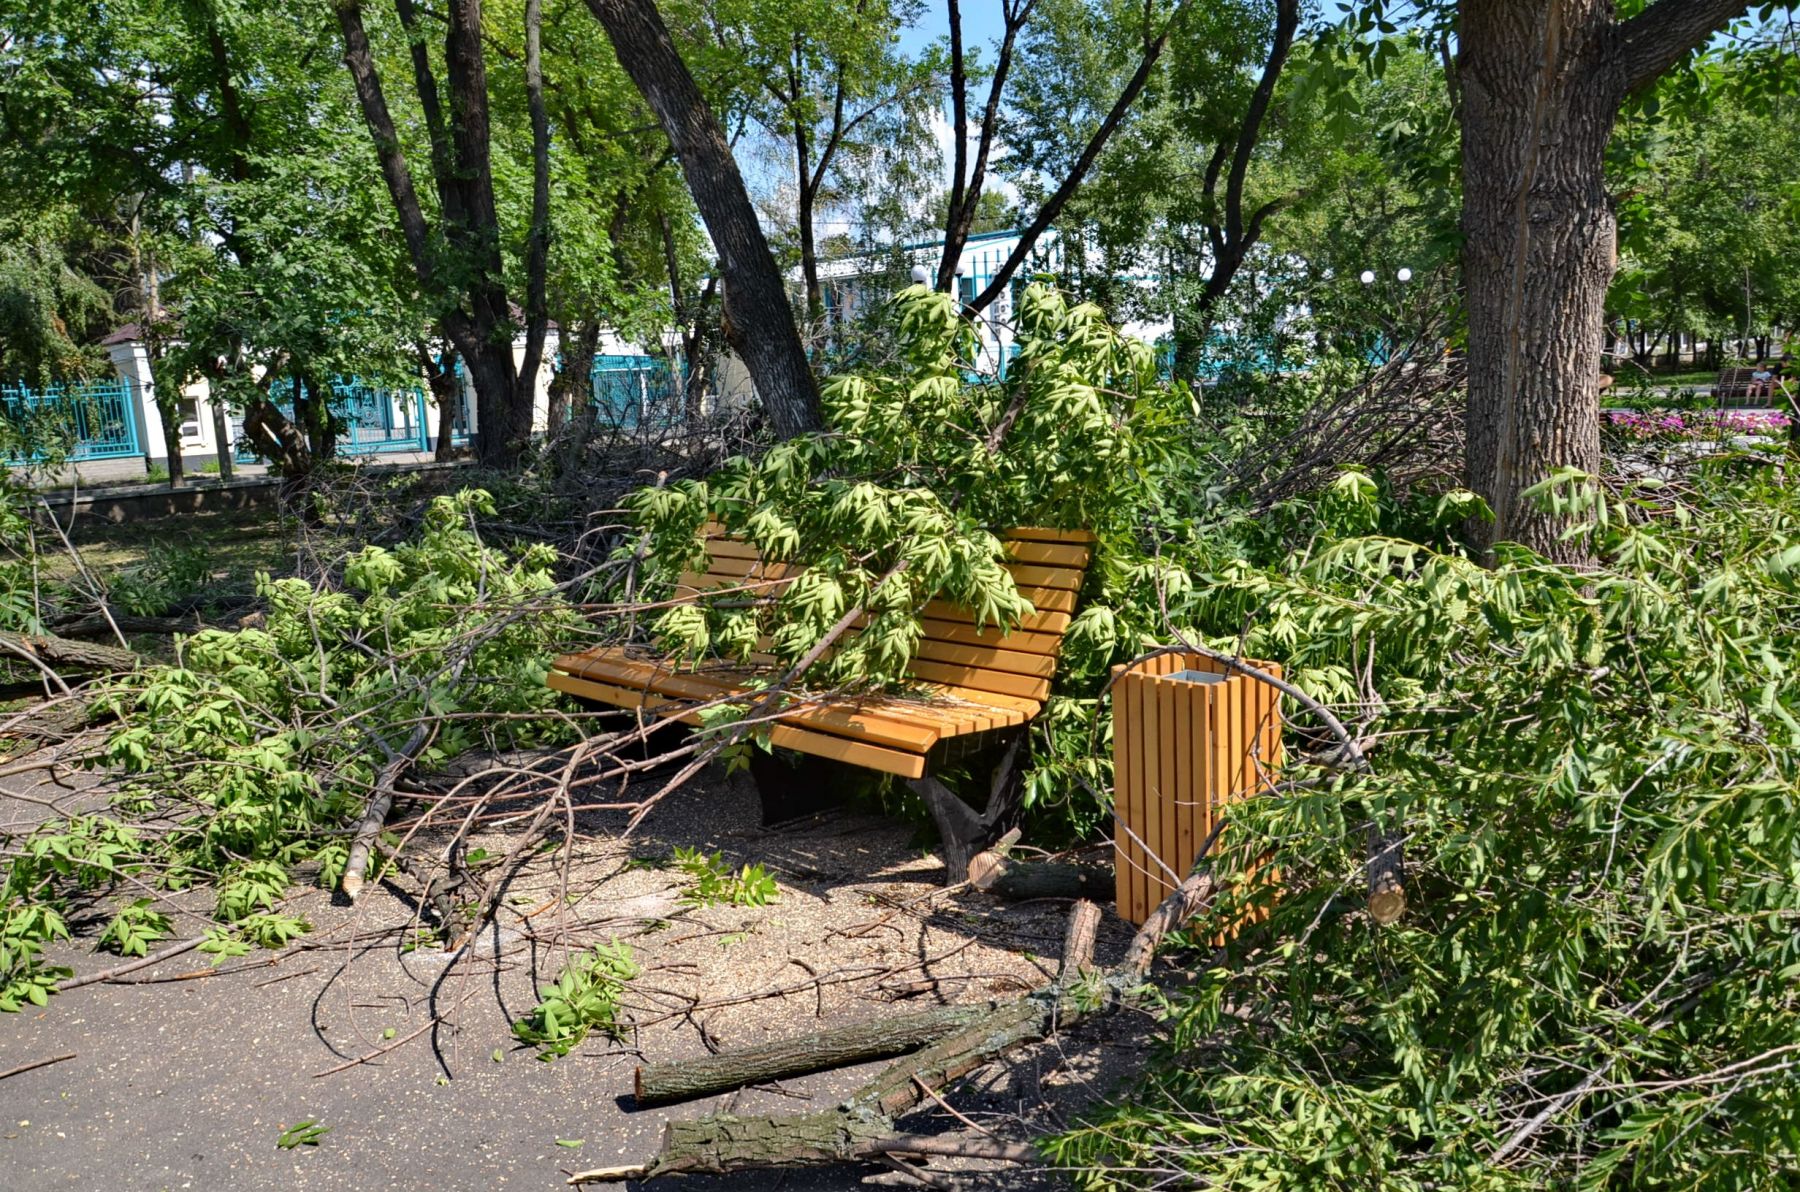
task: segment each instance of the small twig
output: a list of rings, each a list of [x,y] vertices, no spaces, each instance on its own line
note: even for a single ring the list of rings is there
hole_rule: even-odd
[[[1,1080],[26,1072],[76,1058],[77,1053],[68,1053],[23,1064],[4,1071],[0,1073]]]
[[[996,1138],[993,1132],[975,1122],[950,1105],[915,1072],[911,1078],[923,1092],[942,1109],[971,1129],[991,1138]]]
[[[251,988],[261,988],[319,971],[317,966],[285,974],[253,983]]]
[[[872,1156],[878,1162],[924,1186],[948,1192],[954,1187],[944,1179],[900,1158],[894,1154],[878,1153]]]
[[[194,949],[204,942],[206,936],[197,936],[141,958],[89,974],[69,978],[58,985],[56,992],[61,993],[87,985],[111,980],[118,976],[157,964]]]

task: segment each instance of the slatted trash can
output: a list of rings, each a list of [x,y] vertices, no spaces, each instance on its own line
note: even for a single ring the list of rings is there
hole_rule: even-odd
[[[1224,805],[1247,796],[1266,781],[1281,759],[1281,710],[1278,690],[1199,654],[1174,653],[1156,656],[1129,668],[1119,667],[1112,690],[1113,714],[1116,897],[1119,916],[1140,925],[1187,875]],[[1278,664],[1245,660],[1247,664],[1279,678]]]

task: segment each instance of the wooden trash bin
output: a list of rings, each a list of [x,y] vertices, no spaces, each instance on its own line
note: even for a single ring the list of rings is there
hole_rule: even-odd
[[[1185,879],[1224,804],[1243,798],[1265,782],[1282,757],[1280,693],[1274,688],[1196,653],[1159,654],[1129,669],[1119,667],[1112,687],[1115,820],[1114,832],[1117,912],[1138,925]],[[1279,678],[1282,671],[1278,664],[1244,660],[1249,665]]]

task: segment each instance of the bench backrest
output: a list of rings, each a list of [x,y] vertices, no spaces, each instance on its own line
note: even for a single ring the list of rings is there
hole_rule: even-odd
[[[1728,368],[1722,370],[1714,387],[1715,396],[1745,396],[1752,381],[1753,368]]]
[[[1021,593],[1036,609],[1006,634],[991,626],[977,630],[973,610],[935,599],[920,609],[922,637],[908,671],[921,681],[983,693],[1040,706],[1049,693],[1064,632],[1069,625],[1092,552],[1093,537],[1089,532],[1025,527],[1000,534],[1010,557],[1007,567]],[[766,562],[754,546],[719,532],[710,532],[706,541],[707,571],[685,573],[678,582],[677,596],[689,596],[717,588],[762,583],[775,592],[797,570],[788,564]]]

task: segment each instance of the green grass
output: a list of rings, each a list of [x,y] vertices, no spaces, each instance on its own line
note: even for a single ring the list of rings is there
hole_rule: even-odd
[[[1689,371],[1666,373],[1651,373],[1648,382],[1653,385],[1677,387],[1688,387],[1711,386],[1718,378],[1718,370]],[[1615,385],[1628,382],[1628,377],[1622,376],[1615,381]]]
[[[214,573],[248,576],[261,569],[279,574],[291,566],[292,526],[270,509],[250,509],[187,513],[169,517],[118,524],[91,517],[77,518],[70,536],[91,571],[108,572],[144,564],[152,545],[173,546],[202,545],[207,549]],[[46,543],[44,563],[50,577],[67,580],[74,572],[74,562],[61,550]]]

